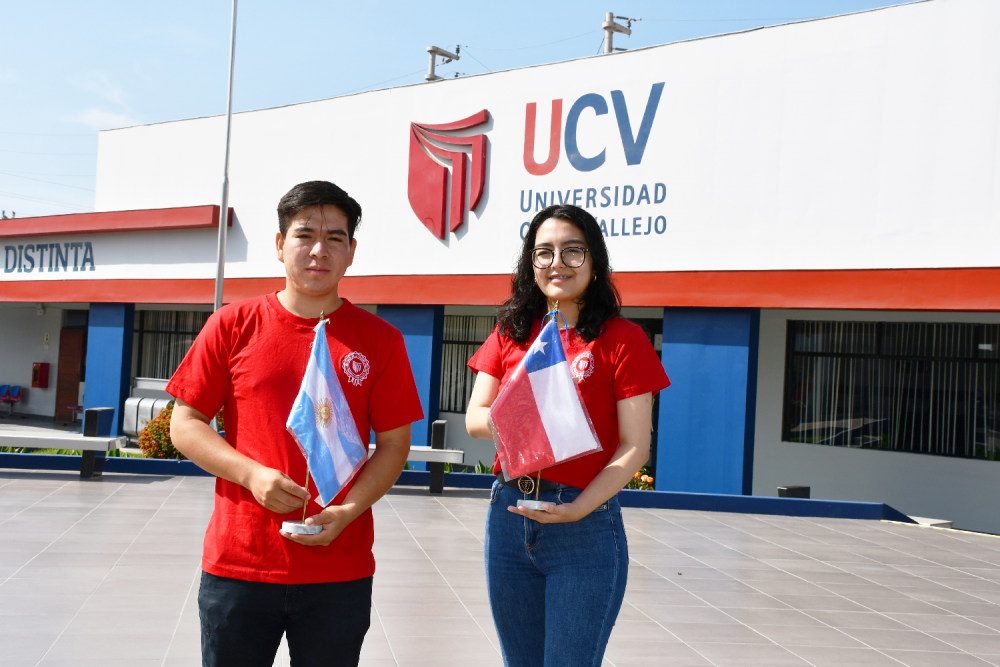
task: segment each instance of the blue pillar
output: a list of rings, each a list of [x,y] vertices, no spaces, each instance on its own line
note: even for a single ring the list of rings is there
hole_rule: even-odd
[[[658,437],[657,490],[750,495],[752,487],[753,458],[760,312],[754,309],[666,308],[664,312],[662,360],[673,385],[661,393]]]
[[[376,310],[378,315],[401,331],[419,394],[425,418],[412,424],[411,444],[415,446],[430,446],[430,425],[439,416],[442,348],[444,317],[444,306],[379,305]],[[412,462],[410,467],[422,470],[427,468],[424,462]]]
[[[116,410],[112,424],[112,435],[122,435],[122,416],[125,400],[129,397],[135,304],[92,303],[90,307],[87,341],[84,408],[112,407]]]

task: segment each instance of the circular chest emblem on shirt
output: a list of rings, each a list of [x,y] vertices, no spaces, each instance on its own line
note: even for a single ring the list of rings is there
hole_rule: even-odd
[[[361,386],[362,382],[368,377],[370,370],[370,366],[369,362],[365,356],[358,352],[352,352],[345,356],[342,363],[342,367],[350,383],[356,386]]]
[[[588,351],[580,354],[574,359],[571,365],[571,371],[575,379],[580,383],[593,373],[595,362],[593,354]]]

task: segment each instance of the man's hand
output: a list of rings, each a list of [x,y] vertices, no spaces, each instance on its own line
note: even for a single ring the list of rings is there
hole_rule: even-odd
[[[281,535],[294,542],[307,546],[327,546],[338,537],[341,533],[356,517],[354,509],[347,506],[331,506],[306,520],[306,525],[322,525],[323,529],[321,533],[313,535],[287,533],[282,531]]]
[[[516,514],[518,514],[541,523],[566,523],[578,521],[588,514],[578,506],[571,502],[562,504],[548,503],[543,503],[544,510],[533,510],[522,507],[508,506],[508,510]]]
[[[326,546],[333,542],[350,523],[360,516],[388,491],[399,476],[409,452],[410,424],[387,431],[375,432],[376,450],[361,469],[341,505],[332,505],[306,520],[306,524],[323,526],[323,531],[315,535],[280,533],[287,539],[306,546]]]
[[[282,472],[277,470],[262,466],[258,466],[251,474],[247,487],[253,494],[258,503],[267,509],[280,514],[286,514],[297,510],[301,511],[304,503],[310,496],[306,489],[298,485]]]

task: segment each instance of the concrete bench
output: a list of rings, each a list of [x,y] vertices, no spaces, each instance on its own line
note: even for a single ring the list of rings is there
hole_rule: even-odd
[[[55,432],[50,433],[40,433],[22,432],[0,433],[0,446],[18,448],[79,450],[83,453],[81,465],[81,479],[100,479],[103,472],[104,458],[95,457],[97,452],[107,452],[122,448],[126,445],[126,436],[109,436],[87,437],[80,434]]]
[[[409,454],[407,458],[408,461],[419,461],[444,464],[445,463],[464,464],[464,450],[442,449],[437,449],[427,446],[411,446]],[[376,450],[376,445],[373,443],[369,445],[369,458]]]
[[[431,432],[432,446],[411,446],[407,461],[427,461],[430,474],[430,494],[443,494],[444,468],[444,463],[459,464],[464,464],[464,450],[444,449],[447,423],[445,420],[438,420],[432,423]],[[369,447],[369,457],[374,453],[376,447],[373,442]]]
[[[465,452],[460,450],[437,448],[430,446],[411,446],[407,461],[420,461],[427,462],[430,475],[430,493],[435,494],[443,493],[444,469],[444,463],[463,464]],[[375,452],[376,448],[375,444],[369,444],[369,457]],[[441,420],[441,424],[446,423]]]

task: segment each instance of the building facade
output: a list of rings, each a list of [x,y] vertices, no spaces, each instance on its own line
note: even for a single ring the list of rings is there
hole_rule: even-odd
[[[237,114],[233,120],[225,299],[227,303],[282,288],[284,272],[274,253],[277,201],[296,183],[324,178],[342,185],[364,208],[355,262],[342,284],[342,295],[375,311],[403,331],[428,418],[414,429],[414,444],[426,444],[431,419],[449,420],[449,445],[466,449],[466,463],[490,460],[493,445],[464,436],[462,414],[471,385],[463,364],[492,328],[493,309],[508,293],[510,272],[529,219],[546,204],[571,203],[591,211],[603,227],[628,316],[644,326],[674,384],[658,400],[655,465],[658,490],[773,495],[779,485],[810,485],[814,498],[886,502],[909,514],[954,520],[957,527],[1000,533],[992,501],[1000,476],[1000,121],[1000,6],[990,0],[929,0],[896,7],[546,65]],[[219,186],[226,119],[212,116],[100,133],[95,213],[2,221],[5,268],[0,283],[0,383],[29,384],[32,361],[54,365],[50,389],[28,389],[16,411],[60,417],[82,383],[85,406],[121,406],[135,377],[165,377],[174,369],[210,311],[214,287]]]

